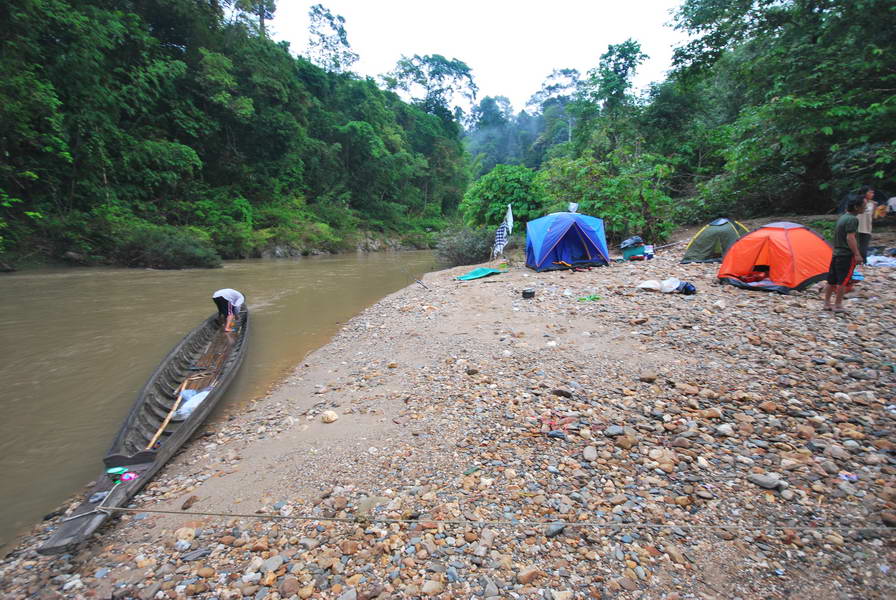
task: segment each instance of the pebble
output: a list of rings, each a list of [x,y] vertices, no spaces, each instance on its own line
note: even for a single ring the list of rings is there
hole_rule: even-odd
[[[766,489],[776,489],[781,485],[781,481],[776,477],[772,475],[766,475],[751,473],[747,477],[748,481],[756,485]]]

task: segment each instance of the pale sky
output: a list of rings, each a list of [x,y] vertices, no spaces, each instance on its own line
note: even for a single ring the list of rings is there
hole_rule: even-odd
[[[596,66],[609,44],[618,44],[631,37],[640,43],[643,53],[651,57],[642,64],[634,80],[636,87],[642,89],[652,82],[664,80],[671,63],[673,48],[686,40],[684,33],[671,29],[671,13],[683,0],[442,0],[438,1],[420,0],[278,0],[276,13],[270,29],[272,39],[289,41],[293,54],[305,54],[308,38],[308,11],[312,5],[321,3],[334,14],[343,16],[350,46],[361,57],[351,70],[361,75],[374,77],[392,70],[400,56],[438,54],[465,62],[471,69],[481,97],[502,95],[509,98],[516,112],[521,109],[554,68],[576,68],[583,74]]]

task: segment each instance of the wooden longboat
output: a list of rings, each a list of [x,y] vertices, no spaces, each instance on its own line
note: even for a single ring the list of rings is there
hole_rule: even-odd
[[[208,416],[235,376],[243,360],[247,346],[249,327],[248,311],[244,308],[232,332],[225,332],[214,314],[181,340],[168,354],[143,387],[103,461],[105,469],[125,466],[135,479],[115,481],[102,471],[82,504],[61,519],[48,541],[37,549],[40,554],[66,553],[92,535],[111,514],[103,508],[124,506],[159,470],[192,435]],[[179,398],[183,399],[185,390],[209,390],[208,394],[185,420],[169,419]]]

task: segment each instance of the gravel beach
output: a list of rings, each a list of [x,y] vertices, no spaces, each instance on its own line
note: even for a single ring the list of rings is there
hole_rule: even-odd
[[[45,558],[34,551],[62,516],[37,524],[0,564],[0,598],[269,599],[474,598],[765,599],[769,598],[864,599],[896,597],[896,311],[896,268],[869,268],[847,315],[821,311],[820,286],[789,295],[749,292],[715,282],[716,264],[680,265],[681,245],[659,252],[655,259],[575,272],[536,273],[511,260],[505,273],[469,282],[455,280],[473,266],[437,272],[377,303],[348,322],[332,342],[308,356],[283,383],[246,410],[212,422],[136,497],[131,507],[75,553]],[[673,276],[695,284],[693,297],[637,290],[639,282]],[[874,239],[893,246],[892,233]]]

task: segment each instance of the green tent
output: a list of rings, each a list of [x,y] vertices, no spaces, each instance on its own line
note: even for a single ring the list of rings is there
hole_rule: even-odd
[[[724,218],[719,218],[704,226],[691,240],[686,248],[684,256],[681,263],[706,262],[720,262],[723,255],[733,243],[749,231],[742,223]]]

